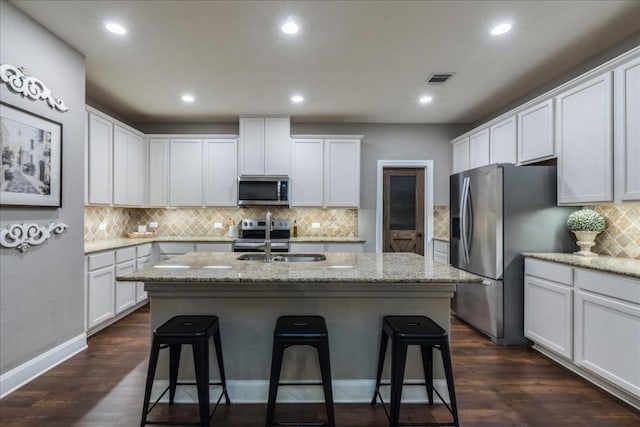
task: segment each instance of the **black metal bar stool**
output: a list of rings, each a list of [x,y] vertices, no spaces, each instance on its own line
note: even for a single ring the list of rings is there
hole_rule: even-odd
[[[383,321],[378,364],[376,384],[373,398],[371,404],[375,405],[379,397],[390,423],[390,427],[403,426],[459,426],[452,367],[447,332],[429,317],[421,316],[384,316]],[[426,385],[426,388],[429,404],[433,406],[433,391],[437,394],[453,416],[453,422],[445,423],[399,423],[400,405],[403,385]],[[421,350],[425,382],[417,384],[404,384],[404,378],[407,349],[409,345],[419,345]],[[433,386],[433,357],[432,352],[434,348],[440,351],[442,358],[450,401],[450,406],[446,404],[443,398]],[[381,377],[389,338],[391,338],[392,347],[391,370],[391,382],[381,383]],[[380,385],[391,385],[390,411],[388,412],[379,390]]]
[[[212,418],[223,396],[225,397],[226,404],[231,405],[227,392],[223,361],[218,316],[174,316],[154,331],[148,368],[141,422],[141,427],[148,424],[169,425],[194,425],[204,427],[209,427]],[[165,394],[169,390],[169,404],[173,405],[177,385],[196,385],[197,389],[200,419],[200,423],[190,423],[166,421],[147,421],[147,416]],[[159,351],[168,347],[170,351],[170,362],[169,385],[149,409],[149,402],[158,359]],[[182,345],[192,345],[196,382],[181,382],[177,380]],[[220,381],[209,381],[209,341],[213,336],[220,375]],[[209,413],[209,385],[222,386],[222,391],[212,412]]]
[[[274,335],[267,413],[265,426],[270,427],[274,425],[316,426],[323,425],[335,426],[330,366],[330,361],[328,339],[328,334],[324,317],[318,316],[282,316],[277,319]],[[323,385],[328,422],[324,423],[298,422],[293,423],[273,422],[278,385],[294,386]],[[308,383],[280,382],[281,365],[285,348],[297,345],[308,345],[316,348],[318,353],[322,382]]]

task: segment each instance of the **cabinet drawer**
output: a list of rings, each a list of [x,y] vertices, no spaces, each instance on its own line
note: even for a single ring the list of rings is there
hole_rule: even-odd
[[[161,254],[182,254],[194,251],[194,243],[174,242],[159,242],[158,247]]]
[[[135,246],[130,248],[120,249],[116,251],[115,255],[116,263],[120,263],[128,261],[134,260],[136,255],[136,250]]]
[[[525,274],[527,275],[536,276],[545,279],[572,286],[573,284],[573,270],[571,266],[529,258],[525,258]]]
[[[326,252],[348,252],[353,253],[364,252],[363,248],[363,244],[359,243],[327,243],[325,247]]]
[[[136,254],[137,258],[144,257],[151,255],[152,247],[152,245],[153,244],[150,243],[146,244],[140,245],[136,247]]]
[[[88,267],[89,271],[110,266],[114,264],[114,251],[110,251],[106,252],[88,256]]]
[[[199,252],[232,252],[232,243],[198,243],[195,245],[196,249],[195,250]]]
[[[444,241],[436,240],[434,240],[434,251],[442,252],[447,253],[449,252],[449,243]]]
[[[636,304],[640,304],[640,280],[613,274],[597,272],[578,268],[575,268],[575,274],[576,286],[581,289],[631,302]]]

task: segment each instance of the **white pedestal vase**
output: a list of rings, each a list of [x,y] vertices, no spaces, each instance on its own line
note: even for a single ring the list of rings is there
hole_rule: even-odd
[[[572,231],[576,236],[577,240],[576,244],[580,247],[580,251],[574,252],[574,254],[581,256],[592,257],[596,257],[599,255],[591,251],[592,247],[595,246],[595,238],[600,232],[584,231]]]

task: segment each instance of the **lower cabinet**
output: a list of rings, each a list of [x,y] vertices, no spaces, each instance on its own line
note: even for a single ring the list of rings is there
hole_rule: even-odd
[[[144,282],[136,282],[136,303],[140,303],[148,299],[147,293],[144,290]],[[136,270],[142,269],[150,266],[152,262],[151,256],[145,256],[136,260]]]
[[[292,242],[289,249],[290,252],[350,252],[355,253],[360,252],[364,252],[364,244],[359,242],[353,243],[348,242],[342,243],[314,243]]]
[[[449,246],[448,242],[443,241],[439,240],[433,240],[433,247],[434,248],[433,255],[433,260],[436,262],[447,265],[449,264]]]
[[[536,348],[585,378],[634,406],[640,409],[640,279],[556,263],[525,258],[525,336],[534,341]]]
[[[88,304],[88,312],[87,327],[90,329],[103,322],[111,318],[115,315],[114,304],[114,295],[115,273],[113,263],[107,267],[88,272],[87,292]]]

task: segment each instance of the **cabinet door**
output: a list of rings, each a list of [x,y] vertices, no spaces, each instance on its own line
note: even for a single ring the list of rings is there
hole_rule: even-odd
[[[148,297],[147,292],[144,291],[144,282],[138,282],[135,284],[136,288],[136,303],[144,302]],[[147,257],[138,258],[136,261],[136,270],[142,269],[151,266],[151,256],[145,256]]]
[[[453,156],[452,173],[455,173],[463,171],[468,170],[470,165],[469,160],[470,160],[469,141],[468,137],[461,140],[454,142],[452,146]]]
[[[111,122],[92,113],[89,113],[88,126],[88,183],[89,187],[88,200],[89,204],[112,204],[112,160],[113,126]]]
[[[115,316],[114,307],[114,289],[115,277],[113,264],[110,266],[92,271],[88,272],[88,327],[89,329]]]
[[[136,282],[121,282],[115,281],[115,305],[116,315],[131,307],[136,304]],[[117,264],[116,267],[116,277],[133,272],[135,270],[136,262],[132,260],[125,263]]]
[[[172,206],[203,206],[202,181],[202,166],[203,162],[202,149],[202,141],[197,139],[170,140],[169,193],[169,204]]]
[[[614,138],[615,156],[614,166],[615,176],[615,200],[627,200],[640,201],[640,195],[640,58],[636,58],[615,70]]]
[[[240,118],[239,161],[239,173],[242,175],[261,175],[265,173],[264,164],[264,151],[265,129],[265,123],[264,118]]]
[[[289,163],[291,156],[290,120],[287,116],[286,118],[264,118],[264,175],[289,175],[290,171]]]
[[[553,98],[535,105],[517,114],[518,144],[518,160],[520,164],[528,163],[550,158],[555,156],[555,151],[553,121]]]
[[[448,255],[447,253],[438,251],[434,251],[433,254],[433,258],[434,262],[436,262],[447,265],[449,264]]]
[[[198,252],[232,252],[232,243],[195,243],[195,250]]]
[[[484,166],[489,164],[490,154],[489,133],[489,129],[484,129],[471,135],[469,139],[469,167],[474,168]]]
[[[328,252],[343,252],[356,253],[360,253],[364,252],[364,245],[361,243],[327,243],[325,246],[325,250]]]
[[[149,142],[149,176],[148,180],[149,190],[149,206],[156,207],[165,207],[169,205],[168,195],[169,159],[169,140],[165,139],[151,139]]]
[[[526,337],[570,360],[572,359],[573,343],[573,288],[536,277],[525,275],[525,297],[524,332]]]
[[[640,305],[583,291],[577,289],[575,297],[575,346],[574,361],[586,369],[606,379],[636,396],[640,396]]]
[[[578,204],[613,201],[612,150],[612,98],[611,73],[606,73],[567,91],[557,97],[557,120],[558,162],[558,204]]]
[[[118,126],[114,126],[113,135],[113,203],[117,205],[127,205],[128,203],[127,193],[128,151],[128,131]]]
[[[516,115],[509,118],[490,127],[490,164],[501,163],[509,163],[513,164],[517,163],[517,144],[516,121]]]
[[[205,206],[237,206],[237,164],[235,160],[237,157],[237,140],[233,139],[209,139],[204,141],[205,161]]]
[[[324,252],[325,250],[325,243],[299,243],[291,242],[289,252],[307,253]]]
[[[360,139],[326,139],[324,143],[324,206],[329,207],[351,207],[355,208],[359,207],[360,191]]]
[[[323,202],[324,171],[323,162],[323,139],[298,139],[293,141],[292,146],[292,172],[290,185],[291,187],[291,206],[306,206],[323,207]]]
[[[130,133],[128,137],[127,156],[127,204],[133,206],[145,206],[147,203],[147,192],[148,144],[146,140],[137,135]]]

